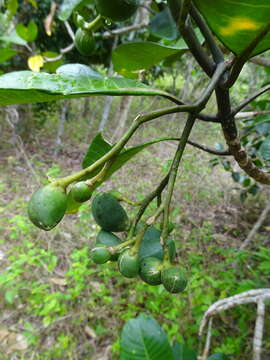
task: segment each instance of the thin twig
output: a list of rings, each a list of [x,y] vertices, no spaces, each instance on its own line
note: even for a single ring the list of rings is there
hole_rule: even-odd
[[[256,56],[252,58],[249,61],[257,65],[259,65],[265,67],[270,68],[270,59],[260,56]]]
[[[232,109],[229,116],[232,117],[236,115],[239,112],[252,101],[254,100],[261,95],[266,92],[270,90],[270,85],[267,85],[253,93],[251,96],[243,100],[240,104],[233,108]]]
[[[262,212],[260,216],[256,222],[253,227],[244,241],[241,245],[239,249],[239,250],[243,250],[244,249],[249,245],[252,240],[254,236],[258,231],[266,219],[270,210],[270,200],[269,202]]]
[[[208,153],[220,156],[230,156],[231,154],[229,150],[218,150],[212,149],[204,145],[199,144],[191,140],[188,140],[188,144],[189,144]]]
[[[142,29],[147,27],[148,25],[148,23],[146,22],[142,22],[142,23],[125,27],[118,29],[113,30],[111,31],[107,31],[102,34],[102,38],[105,39],[107,39],[124,34]]]

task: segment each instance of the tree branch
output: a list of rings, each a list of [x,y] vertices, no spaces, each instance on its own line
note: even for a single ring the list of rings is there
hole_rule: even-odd
[[[270,210],[270,200],[269,202],[262,212],[260,216],[254,225],[252,229],[244,241],[241,245],[239,249],[239,250],[243,250],[249,245],[252,240],[253,236],[255,235],[262,225],[266,219]]]
[[[270,59],[264,57],[258,56],[254,56],[256,57],[251,58],[249,61],[258,65],[265,67],[270,68]]]
[[[224,61],[224,57],[222,52],[216,43],[213,36],[211,31],[207,24],[204,20],[203,18],[196,8],[192,5],[191,8],[191,12],[190,12],[192,17],[200,29],[208,45],[214,60],[217,63]]]
[[[252,101],[261,95],[269,90],[270,90],[270,85],[267,85],[253,93],[252,95],[244,100],[237,106],[233,108],[229,115],[229,117],[233,117],[234,116],[240,111],[247,105]]]
[[[148,25],[148,23],[146,22],[142,22],[142,23],[125,27],[118,29],[113,30],[111,31],[107,31],[102,34],[102,38],[105,39],[107,39],[124,34],[142,29],[147,27]]]
[[[229,156],[232,154],[228,151],[230,150],[224,150],[224,151],[212,149],[207,147],[204,145],[199,144],[191,140],[189,140],[188,143],[189,144],[195,147],[208,153],[220,156]]]
[[[232,114],[230,103],[229,91],[225,89],[217,88],[216,93],[218,108],[218,117],[221,121],[224,136],[226,140],[229,150],[234,157],[238,164],[250,177],[254,179],[260,183],[270,185],[270,174],[263,171],[255,166],[251,158],[242,146],[238,135],[238,131],[235,122],[234,117],[230,114]]]

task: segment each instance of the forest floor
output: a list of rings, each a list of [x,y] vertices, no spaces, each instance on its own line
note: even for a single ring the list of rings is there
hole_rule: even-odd
[[[209,162],[214,156],[188,146],[179,173],[173,200],[172,220],[176,224],[172,234],[176,242],[179,256],[189,272],[189,284],[186,291],[179,295],[170,295],[160,286],[152,287],[137,279],[125,279],[119,274],[116,264],[94,265],[89,258],[89,249],[94,242],[98,229],[91,215],[91,202],[84,204],[78,213],[66,216],[59,226],[49,232],[38,231],[29,221],[26,214],[27,202],[35,189],[46,182],[46,176],[56,177],[66,175],[78,170],[87,147],[97,132],[96,122],[91,124],[91,131],[85,129],[87,125],[82,121],[75,121],[76,117],[67,122],[59,155],[54,158],[55,119],[47,120],[40,130],[33,131],[31,136],[17,138],[2,118],[1,122],[0,167],[0,291],[0,359],[41,360],[71,359],[76,360],[102,360],[119,358],[119,336],[125,322],[142,312],[150,314],[159,321],[171,341],[178,340],[193,348],[198,346],[198,329],[203,313],[211,304],[219,299],[252,289],[269,287],[270,259],[270,217],[262,226],[247,251],[239,251],[240,246],[261,213],[266,203],[266,193],[263,189],[255,198],[251,196],[241,204],[238,190],[229,173],[220,166],[212,168]],[[151,146],[138,155],[98,190],[116,189],[133,200],[141,200],[158,183],[169,167],[176,145],[168,141]],[[220,314],[214,322],[213,352],[224,352],[236,360],[247,360],[252,348],[252,339],[256,309],[254,305],[247,305]],[[173,136],[179,131],[168,117],[155,122],[155,126],[148,125],[141,128],[129,145],[139,144],[156,137]],[[222,141],[220,130],[216,124],[198,123],[191,139],[209,146]],[[270,317],[266,315],[265,340],[263,345],[265,359],[270,358]],[[110,139],[115,125],[112,119],[104,137]],[[134,214],[134,208],[126,207],[130,215]],[[136,102],[134,112],[142,105]]]

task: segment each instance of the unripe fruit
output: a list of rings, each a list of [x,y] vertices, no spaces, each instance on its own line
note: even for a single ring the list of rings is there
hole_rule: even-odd
[[[136,11],[138,7],[138,0],[96,0],[96,6],[98,11],[100,15],[110,18],[113,21],[123,21],[129,19]]]
[[[94,263],[99,264],[103,264],[110,260],[111,256],[111,254],[106,245],[96,245],[91,251],[90,256]]]
[[[148,284],[153,285],[157,285],[161,284],[161,272],[162,262],[160,259],[153,257],[145,257],[141,262],[140,267],[140,269],[139,273],[142,280]]]
[[[100,231],[97,236],[95,245],[103,245],[109,247],[113,247],[118,245],[122,242],[121,239],[112,233],[104,231],[105,230],[100,230]],[[116,261],[118,259],[119,255],[118,253],[114,253],[116,254],[111,254],[110,260],[112,261]]]
[[[92,193],[92,189],[84,182],[79,182],[75,184],[74,184],[70,191],[71,193],[71,195],[76,202],[82,203],[88,201],[91,197]]]
[[[161,272],[161,279],[163,286],[164,284],[165,289],[171,293],[176,293],[183,292],[187,285],[187,280],[186,280],[184,271],[180,268],[176,266],[170,266],[163,268]]]
[[[100,193],[95,196],[92,202],[92,213],[94,218],[96,222],[103,230],[115,232],[119,232],[127,230],[129,224],[129,220],[127,215],[124,209],[117,200],[116,198],[109,193]]]
[[[78,28],[75,35],[75,41],[74,39],[75,45],[75,46],[80,53],[81,55],[88,56],[92,55],[95,49],[95,40],[93,36],[92,32],[90,32],[80,28]]]
[[[132,254],[132,250],[128,249],[123,252],[120,255],[118,259],[118,266],[120,273],[124,276],[128,278],[132,278],[137,276],[139,272],[139,258],[137,254]]]
[[[36,191],[32,196],[28,204],[28,215],[31,221],[38,227],[44,230],[49,231],[54,227],[61,221],[65,214],[67,206],[67,196],[64,188],[54,185],[49,184]]]

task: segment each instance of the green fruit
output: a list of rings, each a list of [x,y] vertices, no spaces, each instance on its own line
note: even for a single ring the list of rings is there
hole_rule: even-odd
[[[132,278],[137,276],[139,272],[139,258],[137,254],[132,254],[132,250],[128,249],[121,253],[118,259],[118,266],[120,273],[124,276],[128,278]]]
[[[113,21],[123,21],[129,19],[136,11],[138,7],[139,1],[137,0],[96,0],[96,3],[97,9],[100,15],[110,18]]]
[[[103,231],[105,230],[100,230],[100,231],[97,236],[95,245],[101,245],[101,244],[109,247],[113,247],[119,245],[122,241],[115,235],[109,232]],[[116,254],[112,254],[110,259],[111,261],[115,261],[118,259],[119,255],[117,252]]]
[[[67,196],[64,188],[50,184],[50,185],[45,186],[35,192],[32,196],[28,204],[28,215],[31,221],[38,227],[46,231],[50,230],[58,224],[62,219],[64,217],[67,206]]]
[[[110,260],[111,256],[111,254],[109,250],[106,245],[96,245],[91,251],[91,252],[90,256],[94,263],[99,264],[103,264]]]
[[[71,190],[70,191],[71,195],[76,202],[82,203],[87,201],[91,198],[92,192],[91,188],[85,183],[83,182],[79,182],[75,184],[74,184]]]
[[[129,226],[129,222],[128,217],[124,209],[120,204],[115,197],[108,193],[100,193],[95,196],[92,203],[92,213],[94,218],[96,222],[103,230],[115,232],[119,232],[127,230]]]
[[[88,56],[92,55],[95,49],[95,40],[93,36],[92,32],[87,31],[80,28],[78,28],[75,35],[75,46],[80,53],[81,55]]]
[[[170,267],[165,267],[161,272],[161,279],[162,283],[166,289],[167,290],[171,293],[176,293],[183,292],[187,285],[187,281],[185,277],[184,271],[178,267],[174,266],[168,266]]]
[[[139,273],[142,280],[148,284],[153,285],[157,285],[161,284],[161,272],[162,262],[160,259],[153,257],[145,257],[141,262],[140,267],[140,271]]]

